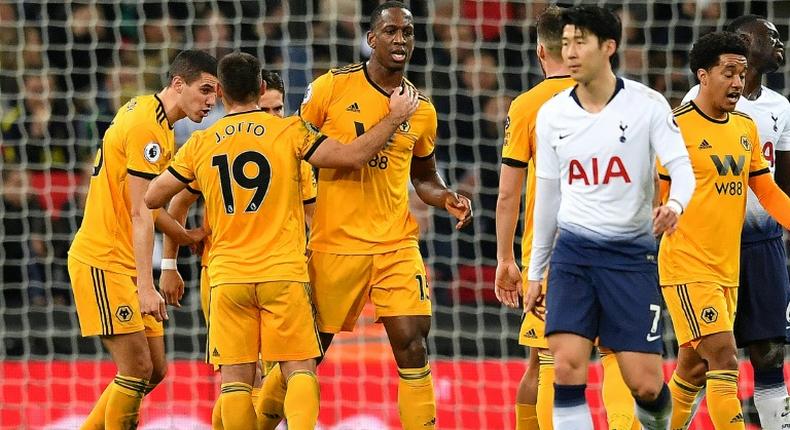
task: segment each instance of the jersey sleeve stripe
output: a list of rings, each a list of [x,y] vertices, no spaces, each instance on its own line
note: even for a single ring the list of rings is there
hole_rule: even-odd
[[[312,204],[316,202],[316,197],[311,197],[313,198],[308,198],[310,199],[303,200],[303,205]]]
[[[751,120],[752,119],[749,115],[739,111],[733,111],[732,114],[746,118]]]
[[[185,178],[171,166],[170,166],[166,169],[175,177],[180,181],[186,184],[188,184],[194,181],[194,179]]]
[[[671,177],[668,175],[663,174],[659,173],[658,175],[661,180],[667,181],[671,182]]]
[[[315,151],[319,146],[322,143],[327,139],[327,136],[323,135],[321,135],[313,144],[310,149],[306,152],[303,158],[303,160],[308,161]]]
[[[504,157],[502,159],[502,164],[512,167],[517,168],[527,168],[528,164],[528,163],[518,160],[510,158]]]
[[[435,149],[428,154],[429,155],[421,156],[413,155],[413,158],[420,160],[426,160],[431,158],[434,157],[435,153]]]
[[[759,176],[768,173],[770,173],[770,169],[768,168],[764,168],[753,172],[750,172],[749,175],[750,178],[753,177]]]
[[[137,171],[132,169],[127,169],[128,174],[145,179],[149,180],[153,180],[157,175],[155,174],[144,172]]]
[[[198,195],[202,195],[202,193],[200,191],[196,190],[188,185],[186,187],[187,191],[193,194]]]

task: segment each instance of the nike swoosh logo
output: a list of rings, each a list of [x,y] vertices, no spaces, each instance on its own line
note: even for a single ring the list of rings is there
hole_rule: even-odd
[[[559,137],[560,140],[564,139],[571,135],[570,132],[569,134],[563,135],[560,134]]]
[[[652,342],[657,340],[661,338],[661,335],[651,335],[649,333],[646,337],[646,339],[648,342]]]
[[[781,417],[785,417],[789,415],[790,413],[790,411],[785,411],[781,413]]]

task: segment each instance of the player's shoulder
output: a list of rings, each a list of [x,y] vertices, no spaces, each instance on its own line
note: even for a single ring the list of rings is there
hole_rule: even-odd
[[[525,115],[534,114],[540,109],[542,105],[556,96],[557,94],[569,89],[572,85],[562,78],[555,79],[553,78],[547,78],[542,81],[533,87],[517,96],[510,105],[509,115]]]
[[[672,113],[675,118],[682,116],[695,111],[695,107],[692,102],[689,101],[680,105],[672,110]]]
[[[786,110],[790,109],[790,101],[784,96],[778,92],[769,88],[765,86],[762,86],[762,92],[761,96],[757,101],[764,101],[765,104],[778,109]]]
[[[570,87],[557,93],[547,100],[540,106],[537,109],[539,115],[546,115],[550,114],[554,115],[558,115],[569,112],[567,108],[569,103],[574,103],[571,94],[574,87]]]
[[[128,128],[130,132],[139,131],[143,129],[161,130],[163,122],[167,121],[163,103],[156,95],[141,95],[132,98],[120,108],[115,120],[121,122]]]
[[[640,82],[625,78],[617,78],[620,79],[627,95],[631,98],[631,97],[645,100],[656,105],[664,106],[668,107],[668,103],[661,93]]]
[[[356,63],[350,64],[342,67],[334,68],[330,69],[326,74],[337,77],[337,76],[350,75],[359,72],[363,72],[364,67],[363,63]]]
[[[420,102],[417,111],[431,116],[436,117],[436,110],[431,100],[422,92],[411,82],[404,78],[403,83],[405,88],[410,88],[417,92],[419,101]]]
[[[747,127],[758,128],[755,122],[751,116],[739,110],[734,110],[736,111],[731,112],[731,117],[733,121],[744,123]]]

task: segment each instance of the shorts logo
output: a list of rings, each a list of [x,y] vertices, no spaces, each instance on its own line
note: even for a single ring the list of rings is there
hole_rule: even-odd
[[[533,339],[537,339],[537,335],[534,328],[532,328],[528,330],[524,335],[525,338]]]
[[[217,348],[215,347],[212,353],[212,356],[215,357],[220,357],[220,354]]]
[[[151,163],[155,163],[160,159],[161,155],[161,148],[159,144],[155,142],[152,142],[145,146],[144,152],[144,156],[147,161]]]
[[[122,322],[126,322],[130,321],[133,315],[133,311],[129,306],[125,305],[120,305],[117,309],[115,313],[116,317]]]
[[[702,310],[702,311],[700,315],[701,319],[706,323],[710,324],[715,322],[717,320],[718,316],[718,312],[712,307],[707,307]]]

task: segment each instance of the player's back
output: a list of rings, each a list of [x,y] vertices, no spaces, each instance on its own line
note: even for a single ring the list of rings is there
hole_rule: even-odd
[[[408,201],[411,157],[427,157],[433,154],[437,122],[436,111],[428,99],[420,95],[420,105],[410,119],[402,124],[384,148],[360,170],[320,168],[318,179],[318,193],[309,246],[313,250],[341,254],[367,254],[387,252],[407,247],[416,247],[419,228],[409,209]],[[322,133],[344,142],[350,142],[378,123],[389,111],[389,95],[369,78],[364,64],[356,64],[327,72],[310,85],[300,108],[300,117],[321,129]]]
[[[206,219],[211,231],[212,243],[208,259],[209,277],[213,286],[222,283],[254,283],[272,281],[307,281],[306,258],[304,254],[305,229],[301,195],[299,190],[300,160],[310,156],[300,150],[307,145],[315,149],[323,138],[320,134],[307,129],[299,117],[279,118],[257,110],[228,115],[204,131],[195,133],[178,153],[170,170],[179,179],[196,182],[204,196]],[[183,176],[193,171],[194,178]]]
[[[692,282],[712,282],[725,286],[738,286],[740,237],[744,219],[749,177],[769,173],[768,165],[761,155],[756,126],[750,117],[737,111],[727,115],[725,120],[717,120],[707,116],[691,101],[674,110],[675,119],[682,133],[695,175],[697,185],[693,196],[680,220],[676,231],[662,238],[659,256],[659,268],[662,285],[681,284]],[[662,177],[666,179],[666,171],[661,171]]]
[[[152,179],[166,168],[174,152],[174,138],[161,101],[155,94],[133,98],[119,110],[105,134],[100,148],[96,156],[82,224],[76,235],[69,252],[71,256],[82,262],[104,270],[136,276],[132,239],[131,206],[128,190],[128,175]]]
[[[534,87],[514,99],[510,106],[505,125],[505,133],[502,163],[517,168],[527,168],[527,184],[524,203],[524,232],[522,236],[522,262],[526,265],[529,261],[533,235],[533,216],[535,200],[535,165],[534,158],[536,151],[535,140],[535,129],[537,113],[542,105],[558,93],[574,85],[575,81],[568,76],[558,76],[545,79]]]

